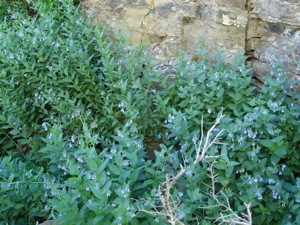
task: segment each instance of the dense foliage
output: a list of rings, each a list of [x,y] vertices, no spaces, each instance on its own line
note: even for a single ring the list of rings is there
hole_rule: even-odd
[[[83,12],[68,1],[29,2],[30,11],[11,6],[0,9],[0,69],[0,185],[0,224],[33,224],[49,219],[57,220],[61,224],[168,224],[165,217],[139,211],[153,211],[160,193],[159,188],[165,182],[166,174],[176,174],[182,164],[187,170],[185,176],[180,179],[171,194],[178,203],[178,216],[184,224],[212,224],[223,212],[214,206],[217,202],[208,195],[212,184],[209,171],[213,168],[216,175],[216,189],[223,189],[234,211],[240,213],[245,211],[245,203],[250,203],[254,224],[300,224],[300,163],[299,158],[300,122],[299,94],[293,92],[293,84],[286,78],[284,70],[274,65],[271,77],[266,77],[264,86],[258,89],[253,87],[250,72],[244,64],[244,58],[239,56],[229,64],[225,63],[221,50],[214,55],[208,54],[204,45],[199,45],[198,62],[190,61],[183,53],[178,59],[178,65],[172,69],[173,79],[153,66],[145,50],[131,47],[122,36],[117,38],[104,26],[91,26],[88,18],[84,19]],[[219,129],[224,129],[221,140],[226,144],[212,146],[208,154],[212,157],[195,166],[191,163],[195,158],[195,144],[201,133],[201,121],[203,116],[205,132],[214,124],[221,111],[225,116],[211,138],[216,135]]]

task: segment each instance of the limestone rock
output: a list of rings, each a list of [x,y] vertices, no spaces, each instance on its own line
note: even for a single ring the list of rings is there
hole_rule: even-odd
[[[268,22],[269,23],[282,23],[287,24],[291,26],[299,26],[300,20],[300,12],[299,10],[300,6],[300,2],[297,0],[284,0],[286,1],[278,0],[251,0],[253,11],[251,12],[251,16],[254,17],[260,18],[264,21]]]
[[[299,32],[300,24],[300,2],[291,0],[287,1],[271,0],[251,0],[251,9],[249,12],[249,18],[246,42],[246,51],[253,56],[251,64],[254,71],[257,75],[261,77],[272,73],[271,66],[273,64],[277,61],[281,62],[286,69],[290,70],[285,74],[291,77],[300,76],[300,72],[297,68],[297,62],[300,58],[300,30]]]
[[[101,21],[105,22],[115,30],[122,29],[129,32],[131,41],[137,45],[142,42],[148,46],[154,43],[158,43],[170,38],[180,41],[183,49],[192,52],[195,48],[195,44],[199,39],[202,34],[214,47],[222,46],[228,52],[236,52],[244,49],[245,41],[245,31],[247,23],[247,14],[244,9],[245,5],[245,0],[219,0],[215,1],[205,0],[201,1],[193,0],[154,0],[151,6],[144,0],[127,1],[123,0],[85,0],[83,3],[87,13],[95,16],[95,24]]]
[[[179,47],[191,55],[195,53],[200,36],[203,36],[213,51],[219,47],[223,48],[228,55],[233,55],[240,51],[244,52],[257,75],[262,76],[270,73],[270,63],[280,59],[285,66],[290,69],[290,76],[300,75],[296,67],[296,61],[300,59],[300,0],[176,0],[84,0],[82,4],[88,15],[94,15],[94,23],[105,22],[116,31],[121,29],[130,34],[130,40],[136,45],[143,44],[150,47],[151,55],[158,65],[168,64],[177,56],[174,47]]]

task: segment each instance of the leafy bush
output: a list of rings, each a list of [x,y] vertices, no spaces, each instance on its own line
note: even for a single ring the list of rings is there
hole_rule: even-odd
[[[252,219],[254,224],[272,223],[285,224],[300,224],[299,130],[299,94],[292,91],[293,85],[280,67],[274,67],[273,77],[265,78],[265,85],[256,90],[251,83],[251,72],[244,64],[244,59],[241,55],[229,64],[225,63],[221,50],[214,55],[209,55],[204,45],[199,47],[198,62],[190,61],[183,53],[178,59],[178,65],[171,71],[175,76],[172,80],[154,67],[148,58],[147,51],[129,46],[123,36],[117,38],[104,25],[92,27],[80,9],[73,6],[72,1],[54,1],[49,3],[31,2],[35,15],[29,15],[26,11],[10,8],[0,19],[0,64],[3,69],[0,73],[0,106],[1,190],[1,203],[0,224],[29,224],[49,218],[57,220],[61,224],[167,224],[166,211],[161,205],[161,196],[169,192],[178,224],[210,224],[215,221],[222,222],[222,215],[228,218],[234,212],[241,216],[248,209],[244,203],[251,203]],[[218,120],[220,124],[211,133],[211,141],[223,130],[222,137],[223,145],[211,145],[202,161],[195,163],[198,141]],[[184,168],[184,172],[168,192],[164,192],[166,186]],[[219,112],[225,115],[221,122]]]
[[[274,67],[274,77],[265,77],[265,85],[254,93],[254,88],[251,84],[251,78],[247,69],[242,63],[241,57],[230,66],[226,65],[218,53],[214,59],[203,60],[197,63],[190,62],[185,58],[179,59],[179,66],[175,70],[176,77],[168,87],[158,97],[157,111],[164,114],[166,119],[164,129],[160,134],[162,142],[177,148],[168,148],[169,153],[177,164],[171,167],[178,170],[177,158],[182,154],[190,161],[192,160],[191,154],[194,152],[191,140],[196,133],[199,137],[199,128],[202,115],[206,122],[214,121],[217,113],[222,110],[226,117],[220,124],[220,129],[225,129],[223,139],[227,146],[214,150],[223,155],[214,165],[215,172],[218,176],[218,182],[226,186],[230,200],[234,205],[236,211],[245,210],[244,203],[251,202],[253,211],[253,224],[259,224],[276,222],[281,224],[300,223],[299,204],[299,189],[297,185],[299,178],[299,93],[292,93],[293,85],[284,75],[284,71],[278,67]],[[199,183],[209,184],[206,176],[198,171],[199,175],[182,182],[187,190],[196,190],[204,206],[209,204],[205,198],[206,188],[199,189]],[[193,209],[185,215],[197,212],[196,214],[215,218],[217,210],[201,212],[198,208],[199,200]],[[188,201],[187,205],[192,208],[190,201],[190,195],[181,202]],[[193,149],[188,153],[185,149]],[[208,57],[204,50],[203,56]],[[206,171],[205,165],[201,172]]]
[[[38,168],[34,165],[30,165],[30,162],[23,162],[18,159],[13,160],[10,156],[2,158],[0,165],[1,176],[0,177],[1,181],[0,198],[0,220],[1,224],[9,224],[13,225],[18,224],[33,224],[40,219],[47,217],[48,213],[44,208],[47,200],[47,196],[43,190],[44,168]]]

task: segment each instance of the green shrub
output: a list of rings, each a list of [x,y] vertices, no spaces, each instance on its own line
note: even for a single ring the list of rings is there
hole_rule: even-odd
[[[46,209],[47,196],[43,188],[45,175],[43,168],[38,168],[29,162],[23,162],[18,159],[13,159],[9,156],[2,158],[0,164],[1,178],[0,193],[0,224],[8,224],[12,225],[23,224],[35,224],[35,221],[39,221],[39,219],[43,219],[48,216],[47,207]]]
[[[171,71],[176,76],[172,80],[154,67],[148,57],[146,51],[129,46],[123,36],[117,38],[104,25],[92,27],[89,19],[85,19],[80,8],[73,7],[73,1],[55,1],[48,3],[32,2],[33,16],[21,10],[16,14],[13,7],[6,11],[0,22],[0,64],[3,69],[0,73],[0,120],[1,176],[1,203],[0,224],[34,224],[34,220],[54,219],[64,224],[168,224],[167,218],[163,214],[160,201],[166,182],[166,174],[172,179],[184,167],[185,173],[170,191],[174,203],[179,203],[173,213],[185,224],[211,224],[215,220],[220,222],[221,214],[231,216],[232,212],[217,208],[221,204],[228,206],[240,215],[246,211],[245,203],[250,203],[254,224],[272,223],[281,224],[300,224],[299,130],[299,94],[292,91],[293,85],[280,67],[274,67],[273,76],[265,79],[265,85],[256,91],[252,84],[251,72],[244,64],[244,58],[240,55],[229,64],[225,63],[221,50],[210,56],[203,45],[199,47],[198,62],[189,61],[183,53],[178,59],[178,65]],[[223,129],[222,140],[226,145],[212,145],[207,153],[207,158],[194,166],[197,141],[220,117],[220,111],[225,116],[211,134],[211,140]],[[218,194],[218,201],[210,194],[212,189]],[[212,181],[211,172],[217,176]],[[201,131],[202,119],[204,123]],[[151,156],[153,150],[155,157]]]
[[[37,13],[34,18],[24,14],[17,14],[10,23],[1,22],[1,45],[0,65],[5,69],[1,71],[1,83],[0,106],[2,114],[0,120],[1,156],[11,155],[15,158],[33,162],[36,168],[44,168],[45,173],[56,179],[51,190],[44,190],[49,200],[48,207],[52,209],[54,218],[62,213],[61,221],[80,217],[77,224],[84,224],[87,219],[92,218],[96,221],[105,218],[108,224],[118,220],[118,216],[133,203],[128,198],[128,188],[134,185],[136,181],[144,179],[141,170],[146,159],[143,143],[144,136],[138,132],[147,131],[146,120],[150,112],[151,98],[148,98],[149,90],[157,78],[150,78],[150,69],[142,69],[150,63],[145,60],[146,53],[127,47],[122,38],[116,43],[113,35],[101,26],[94,29],[82,16],[82,12],[67,2],[54,2],[51,4],[34,3],[33,7]],[[81,190],[83,198],[78,202],[77,210],[60,206],[66,203],[59,201],[60,195],[74,195],[70,181],[74,179],[94,192]],[[107,200],[102,199],[104,203],[110,202],[109,207],[99,215],[99,210],[92,214],[95,206],[88,204],[92,200],[99,201],[98,187],[93,187],[100,177],[106,189],[110,189],[112,193],[111,197],[105,193]],[[14,216],[10,217],[3,212],[3,218],[11,223],[22,216],[22,212],[16,210]],[[112,210],[111,204],[113,200],[122,207]],[[123,190],[126,190],[127,205],[121,195]],[[82,166],[76,157],[81,157],[85,160]],[[65,154],[70,155],[72,161],[65,160]],[[131,216],[130,212],[123,220],[128,221]],[[104,175],[106,170],[111,170],[111,175]],[[102,172],[96,166],[103,164]],[[67,212],[61,212],[62,208],[72,210]],[[3,184],[11,183],[3,178]],[[90,214],[89,218],[85,218],[85,213]],[[112,191],[120,189],[119,194]],[[85,178],[92,176],[92,180]],[[82,214],[77,215],[80,209]],[[115,152],[117,156],[112,159]],[[136,189],[135,194],[140,192]]]
[[[259,224],[276,222],[281,224],[292,223],[300,223],[299,204],[299,189],[297,185],[299,177],[299,94],[292,92],[293,83],[289,82],[281,68],[274,67],[274,77],[265,78],[265,85],[255,94],[254,89],[251,85],[251,78],[249,72],[243,64],[244,60],[240,57],[230,65],[226,65],[218,54],[214,59],[203,60],[197,63],[190,62],[184,57],[179,60],[179,66],[175,70],[176,77],[166,89],[157,95],[156,111],[164,115],[165,121],[164,128],[159,135],[164,143],[168,145],[168,152],[176,163],[170,172],[174,174],[174,170],[178,170],[178,159],[183,154],[182,162],[186,157],[190,162],[194,153],[192,139],[194,135],[198,136],[201,122],[201,115],[211,125],[220,110],[227,116],[220,124],[220,128],[226,131],[223,137],[226,147],[215,149],[216,153],[223,155],[214,166],[219,182],[227,187],[230,194],[230,200],[234,205],[236,211],[245,210],[244,203],[252,202],[254,224]],[[187,190],[196,190],[200,193],[206,193],[206,187],[199,190],[199,183],[210,183],[206,176],[197,170],[200,175],[195,176],[182,182]],[[185,214],[193,216],[192,212],[205,218],[207,216],[216,218],[216,209],[212,212],[197,209],[199,202],[193,208],[188,195],[187,198],[180,201],[194,209]],[[205,196],[202,195],[203,206],[209,205]],[[206,171],[205,165],[201,172]],[[185,152],[187,148],[193,150]],[[203,56],[208,57],[203,51]],[[172,161],[172,158],[166,159]]]

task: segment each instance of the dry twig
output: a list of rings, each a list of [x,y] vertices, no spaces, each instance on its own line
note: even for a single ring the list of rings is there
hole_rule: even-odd
[[[160,186],[158,192],[162,192],[158,199],[154,199],[159,201],[160,205],[150,205],[154,211],[148,211],[142,208],[138,210],[145,212],[154,215],[159,216],[163,216],[167,218],[167,222],[173,225],[185,225],[178,216],[178,204],[171,196],[171,191],[173,187],[177,182],[186,172],[186,168],[180,165],[180,171],[171,179],[167,173],[165,183],[163,183],[164,188],[162,191]],[[210,196],[217,202],[217,205],[211,207],[219,207],[225,209],[226,212],[230,212],[225,215],[221,213],[221,217],[216,220],[217,222],[221,220],[221,224],[226,223],[233,224],[248,225],[252,225],[251,217],[250,204],[245,204],[247,208],[247,215],[243,214],[242,217],[238,216],[230,207],[229,201],[223,192],[215,193],[215,177],[211,166],[211,174],[212,183]],[[210,136],[224,116],[222,113],[221,115],[207,132],[206,136],[204,135],[203,126],[203,116],[201,123],[201,136],[199,142],[195,142],[196,156],[193,164],[196,165],[202,161],[208,158],[215,158],[219,156],[207,156],[207,153],[211,146],[215,144],[223,144],[219,142],[219,138],[223,131],[222,129],[215,137],[211,142]],[[226,205],[220,202],[218,198],[221,193],[226,200]]]
[[[218,208],[220,212],[220,217],[216,218],[215,222],[220,222],[220,224],[226,224],[247,225],[252,225],[252,217],[250,207],[251,209],[251,203],[248,204],[244,203],[244,206],[245,204],[247,210],[247,214],[242,213],[241,216],[232,210],[229,200],[225,193],[221,189],[220,191],[216,193],[216,187],[215,187],[217,175],[214,173],[213,166],[213,162],[210,166],[210,167],[211,188],[210,186],[211,192],[207,194],[217,203],[213,206],[203,207],[199,207],[203,209]],[[219,200],[221,199],[225,200],[226,204],[223,203]]]

